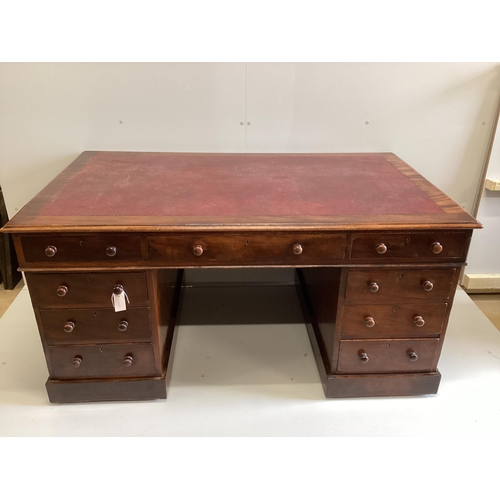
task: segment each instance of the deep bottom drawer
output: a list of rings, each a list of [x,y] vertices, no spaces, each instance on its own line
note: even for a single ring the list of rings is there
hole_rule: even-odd
[[[340,340],[340,345],[338,365],[338,372],[345,373],[367,373],[426,372],[433,371],[439,342],[438,338],[431,339],[412,339],[360,340]]]
[[[152,344],[124,344],[120,345],[104,344],[100,345],[84,346],[80,345],[59,347],[49,347],[51,377],[58,379],[96,378],[155,376],[155,368]]]

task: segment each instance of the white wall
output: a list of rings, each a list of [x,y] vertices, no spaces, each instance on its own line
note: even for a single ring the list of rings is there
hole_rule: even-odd
[[[0,65],[0,180],[11,217],[83,150],[123,150],[241,152],[326,152],[393,151],[467,209],[471,208],[494,116],[499,87],[499,68],[493,63],[150,63],[4,64]]]
[[[466,274],[493,274],[500,275],[500,192],[484,190],[480,204],[477,218],[484,225],[483,229],[476,231],[472,241],[468,258],[469,265],[466,269]],[[487,178],[496,179],[500,179],[500,125],[495,134],[491,156],[489,162],[487,174]]]

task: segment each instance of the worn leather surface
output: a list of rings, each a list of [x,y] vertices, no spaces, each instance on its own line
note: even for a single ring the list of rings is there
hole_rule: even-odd
[[[387,160],[378,155],[271,155],[152,153],[101,152],[93,156],[85,167],[77,173],[44,209],[40,215],[55,216],[222,216],[358,215],[423,214],[442,213],[442,209]]]

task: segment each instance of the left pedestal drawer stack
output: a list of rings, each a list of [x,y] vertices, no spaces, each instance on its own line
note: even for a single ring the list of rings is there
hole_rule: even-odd
[[[47,388],[51,402],[75,402],[88,401],[153,399],[166,397],[165,377],[173,334],[175,313],[174,306],[178,290],[178,271],[147,270],[134,272],[99,272],[59,273],[27,272],[26,277],[46,357],[49,374]],[[125,310],[115,311],[114,303],[125,302]]]

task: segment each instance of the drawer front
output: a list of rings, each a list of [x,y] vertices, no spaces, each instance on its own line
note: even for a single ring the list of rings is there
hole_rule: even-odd
[[[465,261],[470,240],[470,232],[428,232],[424,233],[369,233],[353,235],[351,242],[350,259],[358,259],[369,260],[374,259],[378,262],[390,261],[394,259],[409,260],[440,261]]]
[[[129,306],[149,306],[145,272],[135,273],[121,272],[119,273],[26,273],[27,283],[33,301],[39,308],[78,307],[112,307],[111,298],[115,284],[122,285],[129,299]]]
[[[141,240],[139,236],[110,235],[88,236],[58,236],[24,236],[20,238],[25,261],[29,263],[49,263],[88,262],[110,262],[132,260],[142,260]]]
[[[149,308],[130,308],[125,311],[117,312],[112,309],[45,309],[40,311],[44,335],[49,345],[63,345],[93,343],[117,343],[148,342],[152,341],[149,313]]]
[[[151,344],[130,344],[118,345],[105,344],[93,346],[81,346],[81,345],[58,347],[53,346],[48,348],[51,364],[51,377],[59,379],[98,378],[150,376],[155,376],[153,348]]]
[[[447,302],[452,292],[452,288],[457,270],[456,268],[444,269],[385,269],[376,268],[368,270],[350,270],[348,276],[345,297],[346,302],[381,303],[406,303],[427,301],[432,302]]]
[[[311,233],[271,233],[261,234],[249,233],[245,234],[236,233],[232,234],[179,234],[152,236],[148,237],[149,255],[150,260],[172,265],[184,264],[198,266],[233,264],[238,263],[252,265],[256,264],[265,265],[316,265],[338,262],[344,259],[346,239],[345,234]]]
[[[391,339],[381,340],[341,340],[339,349],[338,372],[349,373],[368,373],[423,372],[433,371],[439,342],[437,339],[401,339],[395,340]]]
[[[448,303],[421,303],[419,304],[384,305],[376,304],[348,305],[344,307],[341,326],[341,338],[368,338],[419,337],[430,335],[438,335],[442,330],[447,311]]]

